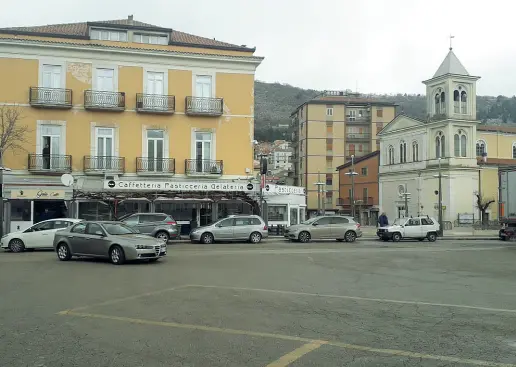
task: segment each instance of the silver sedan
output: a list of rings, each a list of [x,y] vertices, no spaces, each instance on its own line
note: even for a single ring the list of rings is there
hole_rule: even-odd
[[[140,234],[130,227],[121,222],[105,221],[83,221],[72,226],[62,231],[56,232],[53,243],[53,247],[60,261],[65,261],[69,260],[74,256],[96,257],[101,258],[108,258],[113,264],[118,265],[122,264],[126,261],[135,260],[140,260],[155,261],[166,255],[167,251],[166,243],[150,236]]]

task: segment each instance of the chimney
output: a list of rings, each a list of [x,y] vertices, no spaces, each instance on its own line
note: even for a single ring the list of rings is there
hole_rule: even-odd
[[[133,22],[133,15],[128,15],[128,20],[130,25],[131,24],[132,26]]]

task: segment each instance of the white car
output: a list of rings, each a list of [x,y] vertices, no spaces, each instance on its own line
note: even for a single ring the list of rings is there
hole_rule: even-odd
[[[67,218],[60,218],[58,219],[52,219],[43,221],[36,224],[23,231],[9,233],[1,238],[0,243],[0,247],[3,248],[9,249],[13,252],[22,252],[27,249],[42,249],[47,248],[52,249],[55,232],[66,228],[73,224],[82,221],[81,219]]]
[[[377,234],[380,239],[384,241],[392,240],[393,242],[397,242],[405,238],[410,238],[417,239],[422,242],[425,238],[432,242],[436,241],[440,226],[438,222],[433,218],[426,216],[423,217],[403,218],[397,218],[392,225],[386,227],[382,227],[377,230]]]

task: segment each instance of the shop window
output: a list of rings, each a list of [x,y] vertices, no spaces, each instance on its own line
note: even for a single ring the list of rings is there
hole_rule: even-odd
[[[110,208],[108,204],[103,202],[89,201],[91,202],[79,202],[79,209],[78,218],[86,220],[110,220],[114,219],[112,217]]]
[[[31,204],[30,200],[11,200],[11,221],[31,221]]]
[[[294,225],[298,224],[298,208],[296,207],[291,207],[290,210],[290,225]]]
[[[269,205],[268,208],[268,220],[271,221],[287,221],[287,205]]]
[[[302,207],[300,208],[299,209],[299,222],[301,223],[305,221],[306,219],[306,208]]]

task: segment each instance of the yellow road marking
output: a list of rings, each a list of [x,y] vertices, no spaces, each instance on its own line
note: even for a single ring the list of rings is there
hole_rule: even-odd
[[[285,367],[289,365],[303,356],[312,351],[318,348],[322,345],[328,343],[324,341],[315,341],[311,343],[307,343],[287,354],[281,357],[277,360],[267,365],[266,367]]]
[[[344,299],[373,302],[403,304],[443,307],[447,307],[478,310],[482,311],[506,313],[516,313],[516,309],[507,309],[465,305],[458,304],[436,303],[430,302],[403,300],[398,300],[378,298],[372,298],[356,296],[339,295],[329,294],[322,294],[292,291],[268,289],[238,287],[222,286],[200,285],[189,285],[189,287],[194,287],[216,289],[221,289],[245,291],[274,293],[279,294],[318,297],[325,298]]]
[[[400,350],[377,348],[332,341],[315,340],[306,338],[279,334],[232,329],[189,324],[184,324],[172,322],[166,322],[124,317],[78,312],[68,310],[58,312],[59,315],[66,315],[77,316],[85,318],[91,318],[109,320],[124,322],[135,324],[177,328],[184,329],[223,333],[224,334],[250,336],[276,339],[281,340],[297,341],[310,344],[314,343],[325,344],[341,348],[394,356],[401,356],[405,357],[459,363],[477,366],[490,367],[516,367],[516,364],[509,364],[478,360],[420,353]]]

